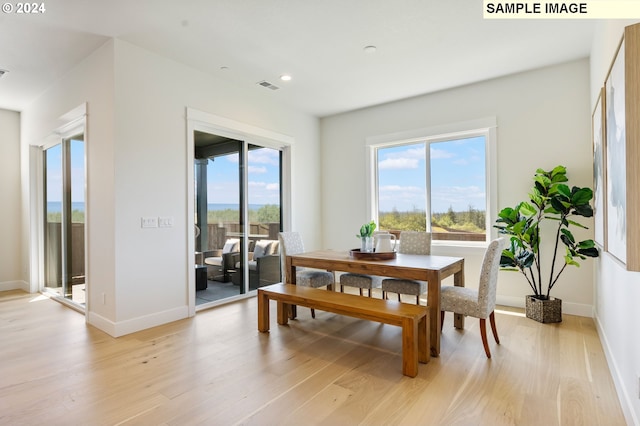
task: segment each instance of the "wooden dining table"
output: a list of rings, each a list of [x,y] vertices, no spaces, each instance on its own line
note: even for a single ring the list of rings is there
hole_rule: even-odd
[[[306,267],[336,272],[348,272],[385,277],[425,281],[428,287],[427,304],[429,308],[430,322],[431,356],[439,356],[440,350],[440,289],[442,280],[453,275],[454,286],[464,286],[464,258],[432,255],[424,255],[396,254],[396,258],[384,260],[353,258],[348,251],[319,250],[286,257],[286,283],[296,284],[296,267]],[[454,327],[459,328],[464,328],[464,316],[456,314],[454,318]],[[292,314],[295,318],[295,309]]]

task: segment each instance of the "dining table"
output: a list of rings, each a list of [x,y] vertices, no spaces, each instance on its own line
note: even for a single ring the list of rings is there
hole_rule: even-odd
[[[334,272],[346,272],[393,278],[423,281],[427,281],[427,305],[429,309],[430,323],[430,347],[432,356],[439,356],[440,350],[440,330],[441,326],[440,305],[440,291],[442,280],[453,275],[453,282],[455,286],[464,286],[464,258],[433,255],[418,255],[397,253],[393,258],[389,259],[368,258],[360,256],[356,259],[350,251],[328,250],[318,250],[285,256],[285,277],[287,283],[296,284],[296,271],[298,267],[321,269]],[[464,315],[454,314],[454,326],[460,329],[464,328]],[[295,318],[296,312],[293,308],[291,316]]]

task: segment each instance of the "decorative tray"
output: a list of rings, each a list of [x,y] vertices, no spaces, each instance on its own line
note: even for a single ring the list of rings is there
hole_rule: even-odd
[[[370,252],[372,253],[365,252],[361,252],[361,249],[353,249],[349,251],[350,257],[355,259],[370,260],[387,260],[396,258],[396,251],[388,252]]]

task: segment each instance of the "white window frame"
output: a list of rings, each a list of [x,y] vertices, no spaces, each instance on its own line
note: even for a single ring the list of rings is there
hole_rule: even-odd
[[[441,246],[485,246],[493,239],[497,237],[497,230],[493,227],[497,214],[497,142],[496,138],[497,122],[495,117],[488,117],[475,120],[448,124],[426,128],[409,130],[390,134],[370,136],[366,138],[366,145],[368,153],[366,157],[367,187],[367,210],[372,218],[378,223],[378,160],[377,155],[378,149],[383,148],[420,143],[432,143],[478,136],[485,136],[485,161],[486,213],[485,218],[486,238],[484,242],[445,240],[434,240],[432,245]],[[427,149],[427,169],[426,184],[427,192],[426,201],[427,217],[431,216],[430,196],[429,151]],[[431,221],[426,219],[428,232],[431,228]]]
[[[280,183],[281,187],[282,201],[281,209],[283,230],[291,230],[291,171],[292,147],[296,144],[293,137],[210,113],[187,107],[186,111],[187,131],[187,166],[187,182],[194,182],[194,131],[198,130],[243,141],[243,149],[247,149],[247,144],[254,144],[277,150],[282,151],[281,170],[282,175]],[[195,277],[190,266],[188,270],[187,282],[188,294],[188,312],[190,317],[195,316],[196,311],[252,297],[256,294],[254,290],[249,292],[217,301],[200,305],[196,310],[195,301]],[[194,185],[189,184],[187,190],[187,247],[195,247],[194,223]],[[248,171],[246,167],[243,171],[245,184],[244,193],[248,195]],[[187,265],[193,265],[193,251],[187,250]],[[248,213],[245,209],[244,223],[248,223]],[[249,275],[247,265],[245,265],[244,277]],[[248,247],[246,239],[244,247]]]

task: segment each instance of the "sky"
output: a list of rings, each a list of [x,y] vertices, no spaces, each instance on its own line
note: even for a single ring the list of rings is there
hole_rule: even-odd
[[[260,148],[249,151],[248,166],[248,204],[280,204],[279,151],[271,148]],[[237,153],[218,157],[208,163],[208,204],[239,204],[239,158]]]
[[[46,150],[47,160],[47,174],[46,178],[47,184],[47,201],[58,202],[62,202],[62,145],[58,144]],[[84,142],[77,140],[71,140],[71,178],[72,202],[84,202],[85,175],[84,166]]]
[[[451,205],[455,211],[467,210],[470,204],[477,209],[485,209],[485,157],[483,136],[455,141],[438,142],[430,144],[431,164],[432,212],[446,212]],[[425,210],[426,178],[425,143],[378,149],[379,185],[379,205],[381,211],[392,211],[395,207],[398,211]],[[267,148],[249,150],[249,204],[279,204],[279,150]],[[239,204],[238,153],[215,158],[208,165],[208,203]],[[59,145],[47,150],[48,160],[47,190],[49,201],[60,201],[62,197],[61,150]],[[84,202],[84,142],[72,141],[72,198],[74,202]]]
[[[484,137],[475,137],[455,141],[435,142],[430,143],[432,213],[446,212],[450,206],[456,211],[467,211],[470,205],[479,210],[484,210],[486,193],[485,176],[485,148]],[[379,210],[384,213],[395,209],[399,211],[426,210],[426,143],[413,144],[378,149],[379,188]]]

